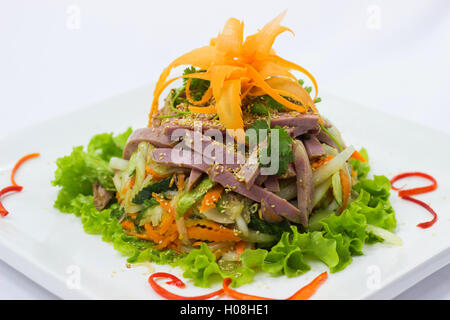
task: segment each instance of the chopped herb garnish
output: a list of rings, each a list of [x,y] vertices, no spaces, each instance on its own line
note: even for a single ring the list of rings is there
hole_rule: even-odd
[[[190,91],[192,99],[197,100],[201,100],[203,96],[208,89],[210,85],[210,81],[201,79],[193,78],[190,83],[189,91]],[[194,67],[190,67],[185,69],[183,75],[186,75],[201,72],[207,72],[204,70],[198,70]],[[188,79],[184,77],[183,81],[184,85],[183,84],[183,89],[185,89]]]
[[[116,206],[111,206],[111,210],[112,208],[110,215],[111,218],[119,220],[120,219],[121,219],[124,214],[124,209],[119,207],[118,205],[114,205]]]
[[[308,86],[304,87],[304,89],[310,94],[312,90],[312,87]],[[320,102],[323,100],[319,97],[317,97],[314,101],[315,104]],[[299,78],[298,82],[302,87],[304,84],[304,80],[300,79]]]
[[[167,191],[175,188],[176,186],[174,185],[170,186],[170,182],[171,178],[168,178],[163,180],[155,182],[145,187],[133,198],[132,202],[136,204],[145,204],[146,201],[152,201],[152,199],[156,201],[151,194],[155,193],[159,193]],[[150,204],[149,202],[146,203]]]
[[[259,138],[259,130],[268,130],[268,142],[267,151],[261,150],[260,155],[264,154],[271,155],[272,146],[273,142],[271,133],[275,130],[278,130],[279,136],[278,146],[279,152],[279,166],[276,175],[281,175],[285,173],[288,168],[289,163],[293,161],[292,144],[292,139],[287,131],[280,126],[276,126],[271,129],[267,121],[261,119],[254,122],[252,126],[248,129],[253,129],[257,131],[257,143],[260,143]],[[265,167],[269,167],[270,163],[262,165],[261,166]]]
[[[249,112],[260,115],[266,115],[268,114],[270,110],[275,110],[279,111],[283,109],[285,107],[284,106],[268,95],[261,95],[263,96],[256,97],[252,99],[249,103]]]

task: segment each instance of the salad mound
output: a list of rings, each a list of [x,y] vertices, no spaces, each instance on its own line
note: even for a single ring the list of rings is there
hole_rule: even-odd
[[[352,256],[363,254],[363,245],[379,242],[401,243],[392,232],[396,226],[395,214],[389,202],[391,184],[385,176],[369,177],[368,155],[364,148],[358,151],[345,143],[338,129],[317,111],[317,84],[311,74],[301,67],[277,56],[271,47],[277,35],[290,29],[280,26],[284,13],[243,41],[243,23],[231,18],[218,37],[211,40],[210,45],[190,52],[177,59],[164,70],[156,86],[148,127],[118,134],[100,134],[92,138],[87,148],[75,147],[71,155],[58,159],[53,185],[61,187],[55,205],[60,211],[80,216],[85,232],[100,235],[128,258],[129,263],[150,261],[182,267],[185,277],[192,279],[196,286],[207,287],[218,279],[231,278],[234,287],[252,282],[256,271],[291,277],[308,272],[310,260],[321,260],[333,273],[342,270],[352,262]],[[171,89],[162,108],[158,108],[158,98],[171,82],[183,78],[181,87]],[[313,82],[316,97],[309,96],[313,88],[293,76],[291,70],[301,70]],[[189,64],[181,76],[166,81],[173,67]]]

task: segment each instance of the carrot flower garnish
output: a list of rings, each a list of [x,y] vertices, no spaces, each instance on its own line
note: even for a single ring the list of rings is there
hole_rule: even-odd
[[[311,74],[304,68],[294,63],[277,56],[272,48],[274,42],[277,36],[287,31],[293,32],[280,24],[286,13],[284,11],[255,34],[243,37],[244,23],[234,18],[230,18],[226,23],[221,33],[210,41],[209,45],[195,49],[177,58],[163,70],[156,85],[153,96],[153,100],[149,116],[149,127],[151,124],[152,118],[158,109],[160,95],[169,84],[178,79],[187,78],[186,95],[189,102],[195,105],[202,105],[214,97],[215,105],[205,111],[209,113],[214,110],[219,117],[219,121],[238,139],[242,139],[244,126],[241,107],[243,98],[248,95],[256,96],[267,94],[287,108],[293,110],[304,113],[310,109],[317,113],[314,103],[318,92],[317,82]],[[210,81],[210,87],[199,101],[193,101],[189,90],[191,82],[194,78]],[[297,70],[306,75],[313,83],[315,90],[315,96],[313,100],[308,92],[298,83],[295,77],[291,74],[290,70]],[[182,65],[189,65],[199,68],[203,71],[176,77],[168,80],[172,69]],[[190,108],[191,112],[202,112],[201,108]],[[296,104],[286,98],[291,98],[301,103],[301,105]]]

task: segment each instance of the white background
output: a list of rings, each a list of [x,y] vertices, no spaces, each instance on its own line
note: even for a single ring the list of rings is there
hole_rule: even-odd
[[[403,118],[450,133],[450,0],[396,1],[369,0],[317,1],[266,1],[260,0],[192,1],[52,1],[48,0],[34,1],[0,0],[0,136],[7,135],[18,129],[154,81],[165,66],[182,53],[208,43],[210,38],[217,35],[227,18],[232,17],[244,20],[246,34],[253,33],[280,12],[289,9],[284,24],[295,32],[295,37],[287,33],[280,36],[274,45],[278,54],[305,67],[313,73],[319,84],[319,95],[324,101],[328,92]],[[0,261],[0,299],[50,299],[57,298]],[[448,265],[398,297],[404,299],[450,299],[450,266]],[[0,144],[0,154],[7,152]],[[128,116],[125,105],[123,117]],[[422,142],[418,141],[418,153]]]

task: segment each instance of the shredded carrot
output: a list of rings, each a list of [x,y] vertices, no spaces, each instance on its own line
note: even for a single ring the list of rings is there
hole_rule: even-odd
[[[134,186],[135,182],[135,176],[133,176],[133,177],[128,184],[125,185],[122,190],[121,193],[124,194],[130,189]]]
[[[127,234],[127,235],[136,237],[137,238],[144,240],[153,241],[148,235],[149,234],[143,234],[132,231],[128,231]]]
[[[175,217],[175,209],[170,205],[169,201],[166,200],[162,198],[162,197],[155,193],[152,194],[152,195],[159,203],[164,210],[174,217]]]
[[[356,149],[353,154],[352,153],[351,158],[355,159],[362,162],[366,162],[366,160]]]
[[[147,165],[145,169],[147,174],[151,174],[152,175],[152,179],[156,180],[157,181],[164,179],[166,176],[158,174],[158,173],[153,170],[148,166]]]
[[[162,236],[163,235],[168,231],[170,226],[174,223],[174,219],[173,216],[168,213],[165,213],[162,218],[161,223],[159,227],[159,232]]]
[[[135,176],[134,175],[129,184],[129,187],[130,189],[133,188],[134,185],[136,180]]]
[[[128,218],[129,217],[135,220],[139,214],[137,211],[136,213],[132,213],[128,214]]]
[[[235,249],[238,256],[240,259],[241,254],[243,253],[246,248],[246,243],[244,241],[240,241],[235,244]]]
[[[159,233],[154,230],[151,224],[152,223],[146,223],[144,226],[146,232],[148,236],[154,243],[159,244],[163,239]]]
[[[233,230],[223,227],[218,230],[216,230],[205,228],[198,226],[187,227],[187,234],[189,239],[193,239],[207,241],[211,241],[224,242],[228,241],[232,242],[236,242],[241,240],[234,232]]]
[[[171,234],[171,235],[164,237],[164,239],[157,245],[154,248],[158,250],[161,250],[165,248],[171,243],[177,239],[177,235],[175,234]]]
[[[184,190],[185,182],[185,174],[183,173],[179,173],[181,174],[178,174],[177,184],[177,188],[179,191]]]
[[[356,180],[357,176],[357,172],[356,171],[352,169],[351,175],[352,177],[352,181],[354,185],[355,182],[354,181]]]
[[[123,228],[123,229],[128,230],[134,230],[135,228],[134,224],[132,224],[134,223],[128,220],[124,220],[121,224]]]
[[[342,210],[344,210],[347,206],[350,195],[351,189],[349,178],[346,172],[342,169],[340,169],[339,174],[342,187],[342,194],[343,198],[342,205]]]
[[[187,227],[196,226],[200,226],[208,228],[215,230],[221,230],[219,229],[224,228],[223,226],[210,220],[204,219],[187,219],[185,222],[185,226]]]
[[[212,208],[216,207],[216,204],[220,197],[223,191],[223,187],[219,185],[216,185],[216,186],[212,188],[207,192],[203,198],[200,208],[199,207],[200,212],[204,212]]]
[[[323,165],[332,159],[334,157],[331,155],[328,156],[320,159],[310,164],[312,169],[316,169],[321,166]]]
[[[318,92],[317,82],[314,78],[305,68],[284,59],[274,54],[272,47],[277,36],[284,32],[292,30],[279,25],[287,12],[283,12],[255,34],[243,38],[243,22],[233,18],[226,22],[222,32],[207,45],[193,50],[176,59],[165,68],[161,74],[154,90],[148,125],[150,126],[154,115],[158,109],[159,98],[163,91],[174,81],[181,78],[188,79],[186,87],[186,95],[189,102],[195,105],[200,105],[207,102],[213,97],[215,106],[206,108],[190,107],[191,112],[217,113],[220,121],[238,141],[243,139],[243,132],[244,126],[241,107],[242,101],[253,88],[269,95],[287,108],[303,113],[307,112],[310,108],[318,115],[314,102]],[[209,80],[211,85],[199,102],[193,100],[190,93],[190,85],[193,78]],[[315,98],[311,99],[309,93],[301,86],[289,70],[296,70],[305,74],[313,83],[315,90]],[[206,71],[176,77],[168,80],[172,69],[182,65],[191,65]],[[285,96],[293,98],[301,103],[301,105],[296,104],[285,98]]]
[[[181,253],[181,249],[180,248],[182,244],[182,242],[178,239],[176,239],[176,240],[169,244],[167,247],[171,249],[177,251],[175,252]]]
[[[161,250],[167,247],[171,244],[175,245],[177,247],[181,246],[181,242],[177,241],[179,237],[178,230],[176,225],[175,214],[175,209],[170,205],[169,201],[164,199],[159,195],[153,192],[152,196],[158,201],[161,206],[166,212],[163,216],[160,224],[158,229],[154,229],[150,224],[146,224],[145,227],[147,233],[157,245],[155,247],[156,249]]]

